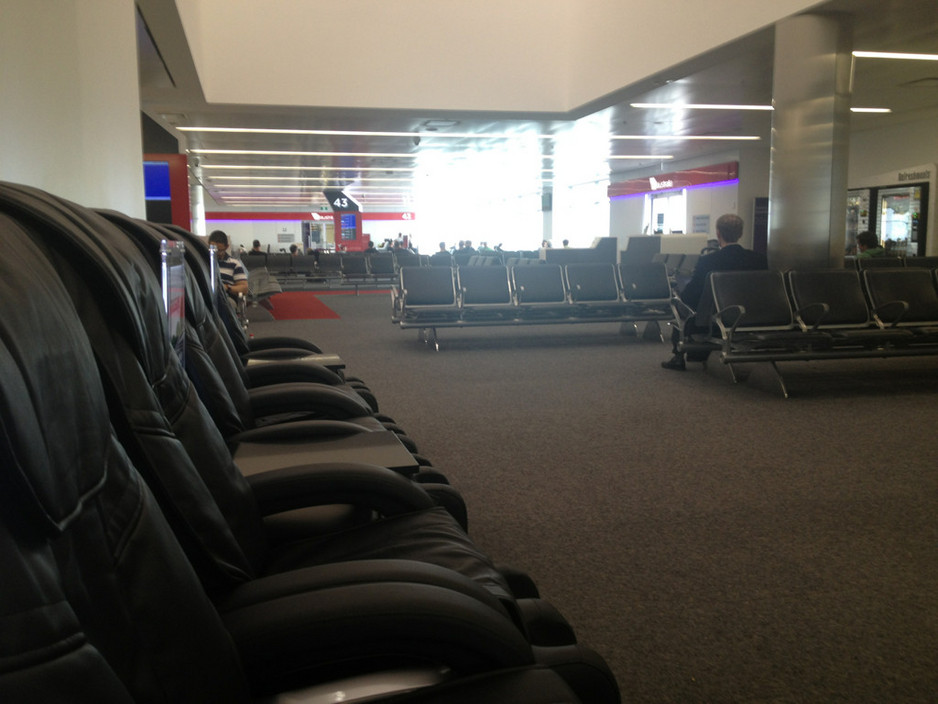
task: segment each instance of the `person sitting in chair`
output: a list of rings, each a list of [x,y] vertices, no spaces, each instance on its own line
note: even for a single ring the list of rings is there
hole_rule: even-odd
[[[226,292],[235,299],[240,294],[247,295],[249,289],[247,272],[242,262],[229,254],[229,239],[226,233],[220,230],[216,230],[209,234],[208,242],[216,246],[219,274]]]
[[[887,255],[886,249],[881,246],[875,233],[868,231],[864,231],[856,235],[857,251],[856,258],[868,258],[883,257]]]
[[[689,281],[680,294],[680,299],[692,309],[697,310],[704,290],[709,281],[709,274],[714,271],[751,270],[768,269],[766,255],[742,247],[738,242],[743,233],[743,220],[735,214],[724,214],[716,221],[716,233],[719,250],[700,258]],[[660,364],[665,369],[682,371],[686,369],[684,352],[678,352],[678,344],[681,338],[681,331],[675,327],[672,331],[672,358]],[[691,318],[684,322],[684,335],[702,331]],[[690,361],[705,361],[705,359],[691,358]]]

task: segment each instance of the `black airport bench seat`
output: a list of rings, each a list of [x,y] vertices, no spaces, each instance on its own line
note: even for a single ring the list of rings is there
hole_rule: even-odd
[[[682,334],[679,347],[692,361],[716,352],[730,368],[735,382],[744,378],[733,365],[752,362],[769,362],[776,373],[784,395],[789,396],[777,362],[937,355],[938,351],[938,277],[936,270],[922,267],[875,267],[861,270],[833,269],[802,271],[758,271],[714,272],[696,312],[674,299],[676,323]],[[686,325],[693,318],[694,326]]]
[[[361,252],[347,253],[325,252],[297,255],[282,252],[248,255],[241,258],[249,272],[249,279],[256,274],[272,278],[284,290],[302,290],[314,287],[341,285],[355,286],[356,291],[363,286],[389,286],[397,281],[398,271],[403,264],[417,261],[402,254],[387,252],[368,254]]]
[[[435,328],[601,322],[626,323],[634,327],[641,322],[652,323],[657,336],[660,340],[659,321],[672,321],[671,290],[666,268],[663,264],[624,265],[597,263],[577,263],[568,265],[544,264],[537,266],[509,267],[504,265],[445,267],[401,267],[398,284],[392,291],[392,321],[402,328],[416,328],[435,339]]]

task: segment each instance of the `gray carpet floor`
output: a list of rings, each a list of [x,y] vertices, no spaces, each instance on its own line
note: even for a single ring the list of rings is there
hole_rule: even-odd
[[[471,537],[497,561],[526,570],[575,628],[581,641],[598,650],[612,666],[626,702],[938,702],[938,442],[938,361],[930,358],[782,364],[792,397],[784,400],[769,365],[755,366],[747,382],[733,385],[729,370],[718,362],[681,373],[661,370],[669,345],[621,336],[615,324],[440,330],[441,352],[419,344],[416,331],[393,327],[387,295],[328,296],[341,320],[252,322],[250,333],[300,335],[342,355],[350,371],[367,381],[382,405],[461,492],[469,505]]]

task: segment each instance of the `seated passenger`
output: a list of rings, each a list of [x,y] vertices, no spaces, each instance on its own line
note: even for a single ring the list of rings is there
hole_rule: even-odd
[[[857,249],[856,258],[865,258],[884,257],[887,253],[885,249],[880,244],[875,234],[869,231],[864,231],[856,235]]]
[[[246,269],[240,260],[229,254],[229,239],[226,233],[220,230],[215,230],[209,236],[208,241],[216,246],[220,278],[227,293],[235,299],[239,294],[248,295],[248,278]]]
[[[743,233],[743,220],[735,214],[724,214],[716,221],[716,232],[719,250],[700,258],[689,281],[680,294],[680,299],[693,309],[697,310],[711,272],[718,271],[768,269],[766,255],[743,248],[738,242]],[[660,364],[663,368],[682,371],[686,369],[684,353],[677,351],[682,332],[675,327],[672,331],[672,358]],[[693,319],[688,319],[684,325],[684,335],[703,331],[695,324]],[[706,361],[695,358],[689,361]]]

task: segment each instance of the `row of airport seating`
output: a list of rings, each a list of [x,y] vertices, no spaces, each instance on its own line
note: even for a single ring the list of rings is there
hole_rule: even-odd
[[[405,267],[401,269],[399,283],[392,291],[392,320],[402,328],[419,328],[422,340],[439,348],[435,328],[598,322],[618,322],[636,326],[639,322],[652,323],[660,339],[659,321],[672,321],[671,288],[665,265],[660,263],[638,265],[590,263],[564,265],[455,267]]]
[[[421,255],[409,250],[371,253],[355,252],[344,253],[322,252],[315,254],[292,255],[286,253],[246,254],[242,259],[249,273],[249,282],[252,277],[259,281],[259,290],[267,291],[271,288],[269,282],[283,290],[300,288],[327,283],[342,283],[358,287],[366,284],[385,285],[395,282],[402,266],[482,266],[506,264],[510,266],[542,262],[535,252],[504,252],[481,254],[452,254],[448,252],[439,252],[432,255]]]
[[[248,270],[249,279],[254,272],[264,270],[280,284],[283,289],[295,289],[317,284],[339,282],[368,283],[387,283],[393,280],[401,265],[419,265],[419,256],[408,251],[399,253],[385,252],[373,254],[325,252],[295,255],[279,253],[245,255],[242,260]]]
[[[938,268],[938,256],[917,256],[901,257],[895,256],[865,257],[847,256],[845,260],[845,268],[851,269],[886,268],[906,267],[931,269]]]
[[[938,268],[938,256],[918,256],[900,257],[896,256],[866,257],[846,256],[844,262],[847,269],[863,269],[877,267],[887,268],[904,267],[912,267],[933,269]],[[665,263],[671,276],[689,278],[701,255],[697,254],[665,253],[654,254],[652,261]]]
[[[539,594],[534,580],[519,570],[497,565],[470,540],[465,502],[441,471],[420,454],[413,439],[381,410],[366,382],[348,374],[340,357],[306,340],[272,337],[248,339],[231,314],[206,244],[186,231],[82,207],[34,188],[0,182],[0,417],[0,565],[0,702],[170,703],[366,701],[423,704],[480,702],[534,704],[620,701],[618,686],[602,657],[578,642],[570,624]]]
[[[705,359],[710,353],[718,353],[721,361],[730,367],[735,381],[745,376],[733,365],[761,361],[773,366],[784,395],[789,395],[777,362],[938,355],[938,270],[921,267],[873,267],[864,269],[834,269],[780,272],[776,270],[756,271],[714,272],[696,312],[675,298],[674,302],[676,324],[682,332],[679,348],[688,353],[688,359]]]

